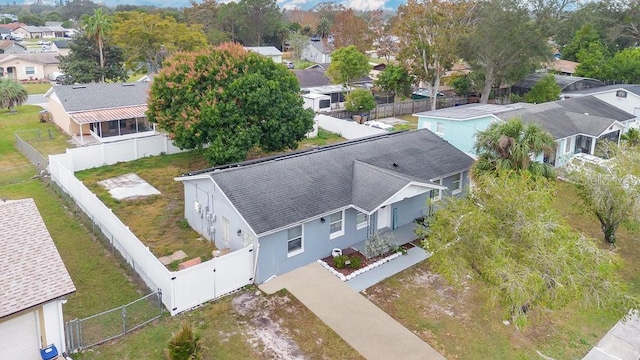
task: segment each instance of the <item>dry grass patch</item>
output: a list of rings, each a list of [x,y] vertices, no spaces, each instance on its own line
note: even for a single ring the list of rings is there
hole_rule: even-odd
[[[189,152],[177,154],[149,157],[130,162],[77,172],[76,176],[110,208],[157,257],[169,255],[178,250],[182,250],[191,258],[199,256],[204,260],[210,259],[214,249],[212,243],[203,239],[200,235],[190,228],[184,219],[184,201],[183,184],[174,180],[177,176],[190,171],[207,167],[207,162],[201,157]],[[155,195],[141,198],[126,200],[114,200],[106,189],[97,183],[100,181],[123,175],[133,172],[160,191],[161,195]]]

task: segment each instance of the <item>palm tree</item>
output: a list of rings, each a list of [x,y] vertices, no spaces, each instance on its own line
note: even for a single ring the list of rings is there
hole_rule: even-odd
[[[28,96],[26,89],[22,85],[15,81],[11,79],[7,78],[0,78],[0,107],[4,108],[4,107],[8,108],[12,112],[16,112],[16,107],[21,105],[27,100]]]
[[[320,36],[323,40],[324,39],[328,38],[330,31],[332,25],[330,20],[328,18],[324,17],[322,18],[321,18],[317,26],[316,30],[316,34]]]
[[[512,119],[508,121],[492,123],[486,130],[478,132],[474,148],[478,157],[471,170],[471,174],[473,178],[482,173],[490,171],[513,170],[518,171],[522,170],[527,171],[534,175],[540,175],[550,179],[555,176],[553,169],[550,165],[533,160],[543,155],[553,155],[556,145],[553,137],[546,131],[536,124],[523,124],[520,119]]]
[[[621,139],[626,141],[630,146],[635,146],[639,144],[640,144],[640,129],[636,128],[629,128],[629,130],[621,136]]]
[[[104,38],[107,32],[111,29],[112,23],[112,18],[103,14],[102,9],[94,9],[94,15],[83,19],[83,24],[86,34],[89,38],[93,38],[97,41],[99,50],[100,62],[100,66],[104,71],[104,63],[103,44]],[[102,76],[102,82],[104,82],[104,73]]]

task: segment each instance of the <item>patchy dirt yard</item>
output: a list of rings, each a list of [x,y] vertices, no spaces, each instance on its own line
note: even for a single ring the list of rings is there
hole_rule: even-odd
[[[260,292],[246,292],[235,297],[232,302],[233,308],[241,315],[247,318],[245,325],[246,329],[247,340],[253,348],[264,354],[267,358],[290,359],[305,359],[298,346],[281,326],[282,319],[278,319],[273,313],[273,308],[284,306],[291,302],[288,296],[274,296],[268,297],[260,295]]]
[[[585,311],[579,307],[569,305],[566,309],[550,311],[531,310],[528,325],[523,328],[517,328],[509,322],[510,316],[502,307],[491,300],[490,296],[476,280],[469,279],[459,286],[453,286],[437,274],[433,273],[425,261],[364,291],[365,296],[449,359],[542,359],[546,358],[561,359],[582,358],[607,330],[609,322],[615,323],[616,316],[602,311]]]

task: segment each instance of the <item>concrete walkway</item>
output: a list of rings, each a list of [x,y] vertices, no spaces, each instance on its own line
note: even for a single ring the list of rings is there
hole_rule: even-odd
[[[619,321],[582,360],[636,360],[640,359],[640,319],[636,311],[625,321]]]
[[[353,289],[333,275],[317,263],[313,263],[275,278],[266,283],[259,285],[260,290],[270,294],[285,288],[297,298],[357,351],[367,359],[402,359],[441,360],[446,359],[418,337]]]
[[[380,134],[389,133],[384,130],[363,125],[344,119],[340,119],[325,115],[316,115],[315,119],[318,123],[318,126],[326,130],[339,134],[346,139],[355,139]]]

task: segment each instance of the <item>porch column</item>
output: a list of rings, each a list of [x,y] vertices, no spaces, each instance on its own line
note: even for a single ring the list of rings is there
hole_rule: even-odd
[[[591,144],[590,152],[589,154],[593,155],[595,154],[595,150],[596,144],[598,140],[598,138],[592,138],[593,140]]]

